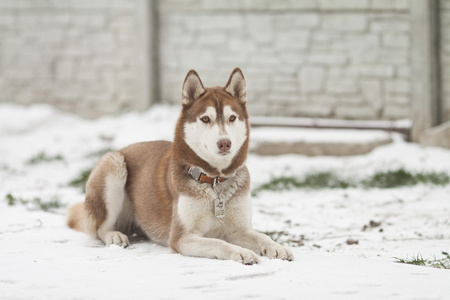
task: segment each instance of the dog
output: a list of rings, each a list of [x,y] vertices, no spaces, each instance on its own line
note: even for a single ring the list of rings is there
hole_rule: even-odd
[[[259,255],[272,259],[293,260],[293,254],[289,248],[279,245],[264,234],[251,228],[250,176],[245,164],[249,145],[249,118],[246,106],[247,100],[245,80],[241,69],[235,68],[224,87],[205,88],[196,70],[189,70],[182,87],[182,108],[177,123],[173,142],[157,141],[137,143],[118,151],[105,154],[94,167],[87,181],[85,202],[71,207],[67,224],[72,228],[89,233],[98,238],[105,244],[125,247],[129,245],[128,236],[140,231],[153,242],[170,247],[173,252],[188,256],[232,260],[248,265],[258,262]]]

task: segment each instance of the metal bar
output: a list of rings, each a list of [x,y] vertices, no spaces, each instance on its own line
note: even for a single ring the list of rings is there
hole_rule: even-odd
[[[347,129],[370,130],[380,130],[400,133],[404,135],[405,140],[410,141],[411,136],[410,135],[412,123],[410,120],[398,120],[394,121],[378,120],[353,120],[331,119],[305,118],[267,117],[250,117],[250,123],[252,127],[261,127],[266,126],[281,127],[308,128],[331,129]]]

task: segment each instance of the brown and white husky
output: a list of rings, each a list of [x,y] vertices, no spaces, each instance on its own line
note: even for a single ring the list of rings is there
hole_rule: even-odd
[[[93,169],[86,185],[86,200],[84,204],[76,205],[70,210],[68,224],[72,228],[90,233],[108,245],[113,244],[125,247],[130,243],[127,236],[139,231],[151,240],[184,255],[237,261],[246,264],[258,263],[258,255],[292,261],[293,257],[291,250],[274,242],[268,236],[251,229],[250,175],[245,165],[249,141],[249,124],[246,106],[246,86],[244,76],[238,67],[232,73],[225,87],[205,88],[195,70],[188,71],[182,89],[182,109],[176,126],[174,142],[157,141],[134,144],[116,152],[110,152],[103,156]]]

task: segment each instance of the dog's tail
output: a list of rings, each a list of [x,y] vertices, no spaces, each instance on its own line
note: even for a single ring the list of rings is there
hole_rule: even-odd
[[[85,231],[84,224],[85,214],[84,203],[79,203],[69,208],[68,216],[67,225],[71,228],[78,231]]]

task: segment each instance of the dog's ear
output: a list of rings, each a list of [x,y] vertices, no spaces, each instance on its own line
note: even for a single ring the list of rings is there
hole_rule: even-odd
[[[186,105],[198,99],[205,91],[204,87],[201,80],[199,76],[195,70],[190,70],[187,75],[184,81],[182,89],[182,105]]]
[[[245,104],[247,102],[246,87],[245,79],[243,74],[240,68],[235,68],[231,74],[229,79],[225,87],[225,91]]]

